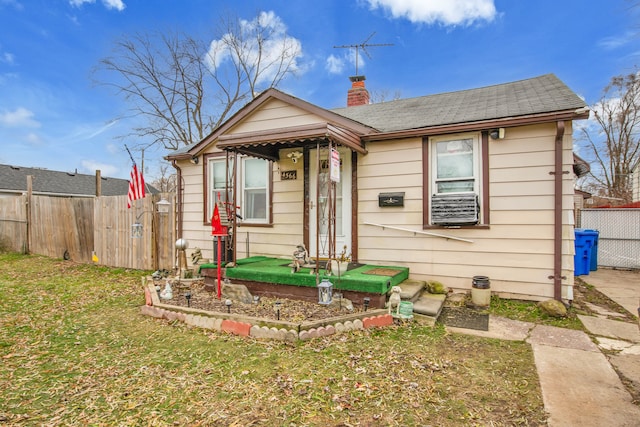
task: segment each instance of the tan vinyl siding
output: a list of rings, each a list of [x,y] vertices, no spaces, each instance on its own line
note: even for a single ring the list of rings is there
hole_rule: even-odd
[[[404,265],[409,267],[413,278],[427,280],[438,280],[454,288],[470,288],[473,275],[485,275],[490,277],[492,291],[509,293],[521,298],[539,299],[553,296],[553,282],[548,277],[553,275],[554,176],[548,173],[554,170],[555,124],[507,128],[505,140],[489,140],[489,173],[491,220],[489,229],[429,229],[424,231],[474,240],[470,243],[363,225],[368,222],[422,231],[422,190],[421,139],[368,143],[369,154],[359,157],[358,176],[360,225],[359,230],[359,261],[385,265]],[[563,275],[568,277],[562,285],[572,285],[573,254],[572,233],[573,182],[570,173],[563,176],[563,239]],[[405,206],[401,208],[378,208],[376,195],[381,191],[405,191]],[[571,125],[565,133],[563,158],[565,164],[563,169],[571,171],[572,159]]]
[[[318,123],[322,122],[318,117],[306,111],[288,104],[276,99],[272,99],[264,104],[261,108],[255,111],[227,133],[231,134],[262,131],[273,129],[277,129]]]

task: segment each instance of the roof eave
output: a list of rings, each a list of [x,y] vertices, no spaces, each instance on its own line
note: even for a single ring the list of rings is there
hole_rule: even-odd
[[[454,133],[475,130],[528,125],[555,122],[561,120],[573,120],[588,119],[590,110],[581,108],[576,110],[571,110],[542,113],[513,117],[509,117],[479,121],[439,125],[420,128],[385,132],[381,132],[376,134],[362,136],[363,142],[387,140],[392,139],[416,137],[450,133]]]

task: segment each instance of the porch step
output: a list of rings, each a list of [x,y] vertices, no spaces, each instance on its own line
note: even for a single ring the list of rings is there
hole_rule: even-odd
[[[437,319],[440,314],[446,298],[446,295],[442,294],[432,294],[425,292],[413,303],[413,309],[414,313],[422,314],[423,315],[432,317]]]
[[[398,285],[403,290],[400,294],[401,300],[414,302],[418,300],[421,295],[423,290],[426,285],[426,282],[412,279],[406,279]]]

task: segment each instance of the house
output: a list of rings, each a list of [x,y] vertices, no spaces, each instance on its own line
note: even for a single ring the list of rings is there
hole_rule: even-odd
[[[470,289],[474,275],[489,276],[492,290],[506,297],[534,300],[572,298],[574,240],[574,169],[572,122],[590,115],[585,103],[553,74],[509,83],[375,104],[370,104],[363,76],[351,77],[352,85],[347,94],[347,107],[328,110],[272,88],[262,93],[204,139],[168,156],[179,176],[178,235],[188,239],[191,248],[200,247],[204,257],[213,258],[210,220],[216,204],[233,207],[241,218],[231,239],[237,259],[255,255],[289,258],[298,244],[304,243],[312,258],[335,258],[344,249],[359,263],[408,267],[412,279],[439,281],[454,289]]]
[[[94,197],[98,195],[106,196],[127,195],[130,181],[123,179],[102,177],[98,171],[96,175],[81,174],[73,172],[56,171],[45,169],[0,164],[0,197],[8,197],[22,194],[27,192],[27,176],[32,176],[32,194],[60,197]],[[147,185],[147,192],[158,193],[157,189]],[[99,182],[98,189],[95,184]]]

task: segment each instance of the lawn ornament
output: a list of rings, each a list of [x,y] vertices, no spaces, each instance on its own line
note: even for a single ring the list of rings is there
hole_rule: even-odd
[[[197,247],[196,247],[193,252],[191,256],[192,265],[196,265],[202,260],[202,256],[201,249]]]
[[[173,298],[173,293],[171,285],[169,281],[167,281],[164,289],[160,293],[160,298],[163,299],[168,300]]]
[[[304,244],[298,244],[293,254],[292,273],[295,273],[299,271],[301,267],[305,266],[308,262],[308,252]]]
[[[401,288],[398,286],[393,286],[391,290],[391,294],[389,298],[388,305],[388,313],[398,316],[400,308],[401,296],[400,298]]]

